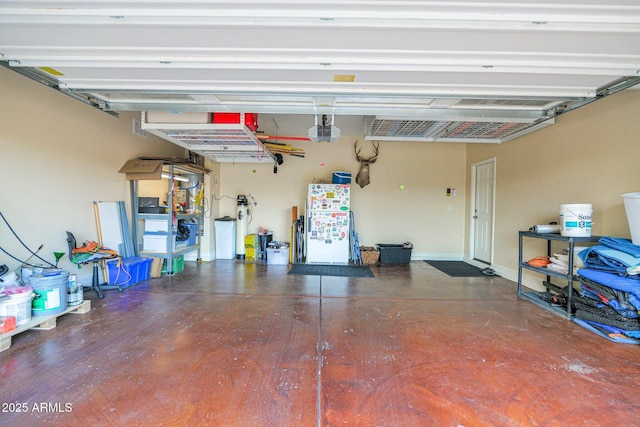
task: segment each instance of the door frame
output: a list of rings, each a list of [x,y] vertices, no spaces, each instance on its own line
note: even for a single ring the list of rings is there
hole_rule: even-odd
[[[491,247],[489,265],[493,265],[495,236],[495,202],[496,198],[495,194],[496,190],[496,175],[497,161],[495,156],[494,157],[477,162],[471,164],[471,185],[470,194],[469,217],[469,233],[468,237],[469,247],[469,251],[468,255],[469,261],[476,263],[481,266],[486,266],[485,262],[475,259],[475,223],[474,219],[476,202],[477,178],[477,167],[492,163],[494,164],[492,203],[491,232]]]

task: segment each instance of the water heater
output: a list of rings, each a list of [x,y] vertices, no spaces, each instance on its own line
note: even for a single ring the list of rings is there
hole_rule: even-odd
[[[247,233],[248,223],[247,215],[248,207],[248,201],[245,195],[237,195],[237,209],[236,232],[236,259],[245,259],[245,253],[246,255],[244,239]]]

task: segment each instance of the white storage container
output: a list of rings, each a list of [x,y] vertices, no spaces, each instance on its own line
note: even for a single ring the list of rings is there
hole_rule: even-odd
[[[154,252],[167,253],[167,244],[169,237],[168,235],[146,234],[143,237],[143,251],[148,252]],[[173,235],[171,243],[175,246],[175,235]]]
[[[278,265],[287,265],[289,262],[289,249],[287,246],[282,248],[267,248],[267,264]]]
[[[144,222],[145,229],[145,233],[150,232],[162,232],[167,233],[169,224],[167,219],[145,219]]]
[[[235,259],[236,251],[236,219],[228,217],[220,218],[215,220],[215,237],[216,259]]]
[[[161,111],[146,111],[146,119],[148,123],[163,123],[202,124],[211,123],[211,113],[205,112],[183,112]]]
[[[631,240],[634,245],[640,245],[640,192],[636,192],[634,193],[627,193],[622,195],[626,214],[631,235]]]

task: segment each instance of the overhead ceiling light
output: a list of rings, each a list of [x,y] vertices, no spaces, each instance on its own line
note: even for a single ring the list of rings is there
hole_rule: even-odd
[[[162,178],[175,180],[176,181],[185,182],[189,182],[189,179],[185,177],[177,175],[172,175],[168,173],[162,172],[161,175]]]
[[[337,140],[341,135],[340,129],[334,126],[335,115],[331,115],[331,121],[329,124],[327,115],[322,115],[322,122],[320,125],[318,122],[318,115],[314,115],[315,119],[315,125],[308,129],[308,136],[311,141],[318,142],[333,142]]]

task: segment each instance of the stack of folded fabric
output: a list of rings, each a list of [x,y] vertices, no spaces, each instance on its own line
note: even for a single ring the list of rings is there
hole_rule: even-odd
[[[553,257],[549,257],[549,264],[545,265],[547,269],[555,271],[562,274],[568,274],[568,269],[569,267],[568,262],[569,256],[565,253],[554,253]],[[578,269],[574,264],[573,274],[576,274]]]
[[[628,269],[632,268],[636,266],[640,266],[640,246],[632,244],[630,240],[610,237],[603,237],[599,239],[599,245],[593,246],[582,251],[578,254],[586,269],[592,269],[624,275],[628,273]]]
[[[604,237],[599,240],[600,245],[583,250],[578,254],[586,267],[578,270],[578,277],[581,283],[581,293],[572,299],[575,322],[607,338],[617,342],[640,344],[640,275],[629,273],[636,271],[635,267],[640,266],[640,246],[634,245],[627,239]]]

